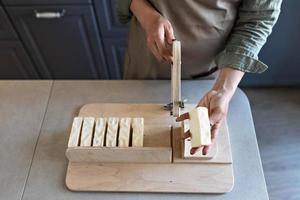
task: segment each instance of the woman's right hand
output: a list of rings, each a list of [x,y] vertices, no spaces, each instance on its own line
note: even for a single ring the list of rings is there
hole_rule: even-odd
[[[175,39],[172,26],[170,22],[165,18],[160,15],[156,16],[149,20],[148,24],[145,27],[145,29],[147,37],[147,45],[148,47],[159,62],[165,63],[171,63],[172,61],[172,55],[171,48],[168,48],[168,46],[172,45],[173,40]]]
[[[133,0],[131,4],[131,10],[138,20],[146,33],[147,41],[147,45],[150,50],[159,62],[163,62],[170,63],[172,62],[172,53],[169,47],[172,43],[175,38],[174,35],[172,26],[170,22],[159,13],[145,0]]]

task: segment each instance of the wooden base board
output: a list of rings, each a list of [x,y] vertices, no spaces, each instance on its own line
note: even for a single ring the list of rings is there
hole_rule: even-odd
[[[178,159],[183,159],[179,155],[182,149],[173,141],[182,141],[180,140],[174,140],[177,136],[181,136],[181,128],[180,123],[176,123],[174,117],[170,116],[168,111],[163,110],[163,105],[157,104],[90,104],[83,107],[80,111],[79,116],[91,116],[95,117],[99,116],[104,117],[108,116],[129,117],[144,117],[146,123],[159,126],[172,126],[172,133],[173,163],[165,164],[161,164],[154,163],[148,164],[126,163],[83,163],[69,162],[66,177],[66,184],[69,189],[73,191],[95,191],[118,192],[157,192],[180,193],[225,193],[231,191],[234,182],[231,155],[228,131],[222,139],[223,140],[227,138],[227,141],[221,142],[220,151],[229,151],[230,157],[225,157],[219,151],[213,159],[200,158],[194,162],[183,163]],[[196,105],[187,105],[181,112],[187,112]],[[216,162],[215,157],[222,160]],[[228,158],[231,158],[229,163]]]
[[[69,163],[67,171],[66,184],[69,189],[73,191],[92,191],[115,192],[150,192],[173,193],[223,193],[230,192],[233,187],[233,172],[231,164],[106,164]]]

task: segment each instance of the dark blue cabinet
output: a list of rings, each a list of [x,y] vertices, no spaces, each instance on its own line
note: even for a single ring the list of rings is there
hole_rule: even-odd
[[[125,39],[127,38],[128,30],[128,25],[124,25],[119,23],[116,12],[116,0],[95,0],[94,3],[99,25],[101,30],[102,36],[104,38],[109,37],[113,37]]]
[[[0,68],[1,70],[0,75],[0,79],[37,79],[40,77],[39,76],[34,68],[30,59],[24,49],[22,45],[19,41],[0,41]]]
[[[116,0],[98,0],[94,1],[98,22],[101,32],[102,39],[104,46],[107,63],[107,67],[109,74],[109,79],[122,79],[123,75],[124,56],[126,52],[127,45],[128,29],[128,25],[124,25],[120,24],[117,17],[115,8],[116,4]]]
[[[114,79],[114,80],[123,78],[123,73],[124,57],[126,52],[127,46],[127,40],[125,39],[107,38],[102,42],[104,42],[104,46],[105,52],[107,58],[108,66],[107,68],[109,72],[109,75],[110,79]]]
[[[57,5],[80,4],[91,4],[92,2],[92,0],[2,0],[3,4],[6,5],[12,6],[27,5]]]
[[[9,20],[3,8],[0,5],[0,40],[7,40],[18,39],[18,37]]]
[[[107,79],[108,75],[99,33],[92,5],[75,5],[73,6],[50,6],[8,7],[8,11],[27,49],[39,71],[45,79]]]

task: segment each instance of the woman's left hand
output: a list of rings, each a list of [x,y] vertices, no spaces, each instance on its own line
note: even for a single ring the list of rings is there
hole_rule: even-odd
[[[221,91],[211,90],[201,99],[197,106],[206,107],[208,108],[211,127],[211,135],[212,143],[214,143],[215,142],[222,123],[223,121],[226,117],[230,100],[231,99],[231,95],[230,95],[224,91]],[[211,146],[205,146],[201,147],[195,147],[190,150],[190,152],[192,155],[199,151],[202,147],[202,154],[205,155],[207,154],[210,147]],[[177,118],[176,121],[182,121],[189,118],[188,113],[185,113]],[[184,139],[191,137],[191,135],[190,131],[187,131],[184,135]]]
[[[244,75],[244,72],[229,67],[221,69],[218,77],[212,89],[202,98],[198,104],[198,106],[207,107],[208,109],[211,126],[211,135],[212,143],[215,142],[221,126],[223,120],[226,118],[230,101],[239,83]],[[191,154],[194,154],[202,148],[202,154],[207,155],[210,146],[205,146],[201,147],[191,148]],[[189,119],[189,114],[185,113],[177,118],[176,121],[181,121]],[[192,137],[190,131],[188,131],[184,134],[184,138]]]

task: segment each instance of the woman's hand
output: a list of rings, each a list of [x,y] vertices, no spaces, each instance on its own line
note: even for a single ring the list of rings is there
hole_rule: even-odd
[[[137,18],[146,33],[147,39],[147,45],[150,50],[159,62],[165,63],[172,63],[172,54],[170,46],[175,38],[172,26],[170,22],[154,9],[151,6],[146,0],[133,0],[131,4],[131,9],[134,14]]]
[[[216,138],[220,128],[223,121],[226,117],[231,97],[232,96],[224,91],[211,90],[201,99],[197,106],[198,107],[206,107],[208,108],[209,116],[211,127],[211,135],[212,143],[215,143]],[[192,155],[196,153],[202,148],[202,154],[205,155],[207,154],[210,147],[211,146],[204,146],[203,148],[201,147],[196,147],[191,149],[190,152]],[[188,113],[186,113],[177,118],[176,121],[181,121],[185,120],[189,118]],[[191,135],[190,131],[187,131],[184,135],[183,139],[185,139],[191,137]]]
[[[212,143],[215,143],[221,125],[224,119],[226,118],[230,101],[238,85],[244,74],[245,73],[231,68],[223,68],[220,72],[219,76],[212,90],[209,91],[200,101],[197,106],[207,107],[208,109],[211,126],[211,135]],[[208,153],[210,146],[206,146],[202,147],[196,147],[191,149],[189,153],[194,154],[202,148],[202,154],[205,155]],[[190,118],[187,112],[177,118],[176,121],[182,121]],[[189,130],[184,135],[184,139],[192,136]]]
[[[171,63],[172,61],[172,52],[169,50],[172,48],[168,48],[172,43],[174,39],[174,35],[172,26],[170,22],[166,19],[163,17],[159,15],[160,16],[154,16],[151,20],[150,18],[148,24],[145,29],[147,37],[147,43],[148,47],[159,62],[164,62]]]

